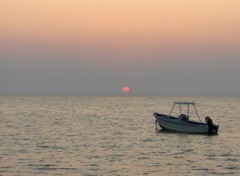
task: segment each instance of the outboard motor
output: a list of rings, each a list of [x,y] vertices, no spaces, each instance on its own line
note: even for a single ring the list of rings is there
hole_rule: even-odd
[[[218,130],[219,126],[214,124],[213,123],[212,119],[208,116],[206,118],[205,116],[205,121],[208,126],[208,134],[211,135],[214,133],[217,134],[218,132]]]

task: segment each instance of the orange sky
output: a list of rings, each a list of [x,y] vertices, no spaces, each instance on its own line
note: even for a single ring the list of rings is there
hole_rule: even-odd
[[[57,89],[63,84],[68,91],[68,85],[75,85],[74,90],[90,93],[91,88],[100,86],[105,92],[110,91],[108,87],[114,86],[120,87],[131,84],[140,88],[147,93],[158,93],[162,82],[166,83],[165,92],[172,94],[168,87],[177,87],[180,83],[184,82],[186,86],[182,91],[198,90],[196,94],[202,91],[210,89],[214,94],[217,86],[220,94],[226,90],[231,90],[233,95],[238,92],[240,84],[238,78],[239,73],[240,39],[240,0],[118,0],[0,0],[0,80],[4,89],[8,92],[21,84],[21,90],[27,92],[32,85],[32,92],[42,86],[42,90],[34,92],[44,92],[44,90]],[[49,89],[43,86],[50,85]],[[179,91],[171,90],[177,94]],[[29,82],[24,78],[29,77]],[[48,84],[56,81],[56,84]],[[82,88],[83,84],[87,86]]]
[[[11,38],[24,40],[33,39],[50,41],[54,42],[63,41],[77,42],[83,40],[87,43],[104,43],[108,45],[116,44],[117,45],[145,43],[152,45],[164,43],[170,43],[175,44],[188,42],[225,43],[232,45],[239,44],[240,18],[239,8],[240,6],[240,1],[236,0],[223,0],[219,1],[199,0],[165,0],[161,1],[155,0],[123,0],[119,1],[111,0],[33,0],[16,0],[12,1],[6,0],[1,0],[0,5],[0,35],[7,39]]]

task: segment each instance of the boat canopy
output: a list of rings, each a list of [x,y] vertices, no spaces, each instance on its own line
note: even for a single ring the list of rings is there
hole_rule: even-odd
[[[185,105],[195,105],[197,103],[192,102],[188,102],[184,101],[186,102],[173,102],[174,104]]]
[[[189,102],[185,101],[183,102],[173,102],[174,104],[169,115],[169,117],[172,113],[175,106],[175,105],[179,105],[179,107],[180,113],[178,114],[182,114],[182,107],[180,106],[185,105],[187,105],[187,114],[185,115],[189,116],[189,113],[190,109],[189,111],[190,107],[188,106],[192,105],[193,109],[194,107],[195,113],[198,117],[200,122],[201,122],[200,116],[199,115],[195,106],[197,104],[193,102],[195,101]]]

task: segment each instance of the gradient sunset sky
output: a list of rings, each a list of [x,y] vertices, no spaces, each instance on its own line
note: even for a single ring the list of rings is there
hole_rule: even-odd
[[[240,95],[240,0],[234,0],[120,0],[0,0],[0,94],[63,95],[124,95],[121,88],[128,85],[131,89],[128,95]]]

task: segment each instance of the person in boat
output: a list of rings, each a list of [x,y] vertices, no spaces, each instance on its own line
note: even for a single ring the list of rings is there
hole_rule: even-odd
[[[215,132],[217,135],[218,130],[218,126],[214,124],[213,123],[212,119],[208,116],[206,118],[205,116],[205,121],[208,126],[208,134],[211,135]]]
[[[188,121],[189,119],[189,117],[185,114],[181,114],[179,115],[179,119],[180,119],[184,121]]]

